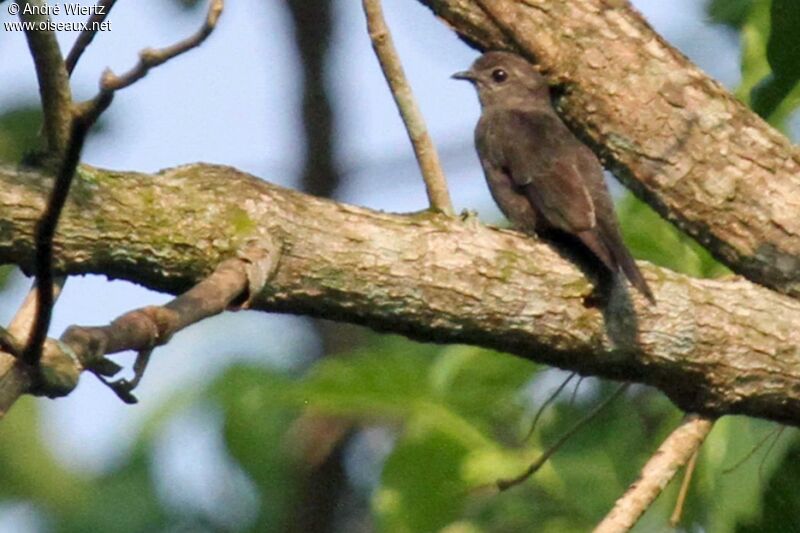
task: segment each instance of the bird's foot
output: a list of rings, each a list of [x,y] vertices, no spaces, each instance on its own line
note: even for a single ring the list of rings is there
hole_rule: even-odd
[[[477,211],[470,209],[465,209],[461,211],[459,216],[463,223],[471,228],[477,228],[480,224]]]

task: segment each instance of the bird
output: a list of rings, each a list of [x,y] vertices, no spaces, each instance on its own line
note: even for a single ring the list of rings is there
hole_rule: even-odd
[[[593,258],[612,274],[612,280],[621,280],[620,273],[654,305],[657,301],[622,238],[611,197],[604,178],[602,165],[594,152],[574,135],[557,114],[552,104],[549,85],[533,64],[518,54],[504,51],[489,51],[480,56],[468,70],[455,73],[452,78],[471,82],[477,91],[482,110],[475,131],[475,145],[492,196],[503,214],[518,230],[573,247],[584,247],[578,252]]]

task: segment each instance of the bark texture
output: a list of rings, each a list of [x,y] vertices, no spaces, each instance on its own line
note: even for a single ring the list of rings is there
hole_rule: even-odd
[[[435,214],[393,215],[319,199],[271,185],[229,167],[189,165],[150,175],[81,167],[56,236],[56,270],[65,274],[100,273],[172,292],[184,291],[249,242],[269,235],[282,249],[277,268],[267,287],[252,303],[263,310],[306,314],[356,323],[433,342],[461,342],[490,347],[579,372],[652,384],[662,389],[683,409],[713,415],[740,413],[800,425],[800,302],[741,279],[698,280],[643,264],[642,269],[658,300],[658,307],[647,306],[636,294],[635,314],[622,306],[604,314],[583,302],[593,289],[582,273],[547,246],[521,234]],[[52,180],[45,176],[0,166],[0,263],[15,263],[29,270],[34,252],[32,229]]]
[[[482,49],[508,49],[517,51],[537,62],[553,83],[560,85],[559,106],[568,123],[600,154],[607,166],[639,196],[694,237],[730,268],[754,281],[798,298],[800,291],[800,150],[659,37],[625,0],[420,0],[469,42]]]

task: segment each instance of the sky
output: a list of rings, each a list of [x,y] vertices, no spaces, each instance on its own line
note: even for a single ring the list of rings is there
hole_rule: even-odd
[[[214,34],[200,48],[153,70],[146,78],[119,93],[107,114],[108,133],[90,140],[82,157],[86,163],[108,168],[152,172],[171,166],[200,161],[230,165],[279,184],[293,187],[301,167],[299,99],[300,86],[288,15],[280,0],[239,0],[229,2]],[[141,425],[175,391],[199,387],[232,361],[242,359],[283,368],[301,364],[319,349],[305,318],[244,312],[224,314],[178,334],[167,346],[158,349],[138,392],[141,404],[126,406],[90,376],[84,376],[78,389],[66,399],[43,400],[42,430],[62,463],[83,471],[103,472],[124,457]],[[345,174],[339,200],[389,211],[417,211],[428,205],[407,138],[367,38],[359,1],[336,0],[334,44],[327,76],[335,106],[338,163]],[[477,55],[418,3],[405,0],[384,0],[385,14],[411,84],[436,144],[440,147],[456,210],[477,209],[484,221],[498,220],[499,214],[490,201],[471,141],[479,110],[473,89],[448,77],[469,65]],[[97,35],[72,77],[78,99],[93,96],[100,73],[107,67],[120,74],[132,66],[141,47],[167,45],[196,31],[204,15],[201,10],[187,15],[168,0],[118,2],[111,16],[111,30]],[[213,412],[190,410],[171,422],[159,444],[158,459],[169,498],[214,501],[202,487],[222,472],[236,483],[247,483],[224,458]],[[739,81],[738,46],[733,33],[705,23],[700,0],[641,0],[634,3],[657,30],[707,72],[730,88]],[[70,278],[55,311],[51,335],[58,336],[69,324],[100,325],[133,308],[168,301],[168,296],[97,276]],[[23,34],[0,30],[0,111],[37,100],[39,91]],[[30,285],[20,275],[0,296],[0,323],[7,323]],[[36,530],[36,524],[19,507],[0,508],[0,532],[14,523],[15,530]],[[77,34],[60,34],[61,49],[68,49]],[[0,23],[11,20],[6,3],[0,5]],[[186,443],[192,443],[189,459],[185,455]],[[133,357],[121,356],[116,360],[130,363]]]

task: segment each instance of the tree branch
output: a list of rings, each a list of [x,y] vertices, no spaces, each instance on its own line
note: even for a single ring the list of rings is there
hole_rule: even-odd
[[[563,88],[559,106],[568,123],[600,154],[609,168],[640,197],[695,238],[730,268],[753,281],[800,298],[800,163],[800,151],[781,135],[665,42],[628,3],[593,0],[420,0],[470,43],[482,49],[513,49],[537,61],[551,80]]]
[[[72,99],[69,79],[54,30],[45,27],[50,20],[48,15],[30,13],[46,13],[46,3],[41,0],[15,0],[20,6],[20,20],[34,25],[34,29],[26,29],[25,34],[36,69],[44,120],[43,128],[47,142],[48,157],[53,161],[60,162],[67,147],[69,140],[72,117]]]
[[[616,503],[614,507],[595,529],[593,533],[613,533],[629,531],[673,478],[679,469],[691,459],[703,443],[713,427],[714,421],[695,415],[689,415],[676,430],[671,433],[643,468],[639,478]]]
[[[37,367],[42,352],[43,344],[49,328],[56,294],[65,280],[54,280],[52,260],[54,235],[73,180],[88,131],[91,125],[78,120],[73,120],[70,126],[70,135],[44,211],[36,225],[35,287],[37,295],[35,299],[36,311],[30,331],[26,332],[28,338],[22,357],[23,361],[33,368]],[[55,282],[59,287],[53,287]]]
[[[139,60],[135,66],[121,76],[116,75],[109,69],[105,70],[100,81],[100,91],[93,99],[79,104],[77,112],[79,120],[88,123],[94,123],[102,112],[110,105],[116,92],[133,84],[146,76],[150,70],[190,50],[199,46],[208,38],[215,28],[224,7],[224,0],[210,0],[206,17],[203,24],[197,32],[189,37],[169,46],[159,49],[147,48],[139,51]]]
[[[105,20],[116,2],[116,0],[98,0],[96,7],[89,18],[83,31],[81,32],[70,50],[65,62],[68,75],[71,75],[82,55],[93,40],[96,35],[101,23]]]
[[[386,214],[315,198],[274,186],[225,166],[188,165],[153,175],[107,171],[81,166],[66,206],[56,240],[55,272],[66,274],[100,273],[129,280],[156,289],[180,292],[190,287],[251,240],[271,233],[285,251],[269,286],[253,300],[255,309],[305,314],[361,324],[427,341],[469,343],[497,349],[581,373],[652,384],[664,391],[684,410],[715,416],[738,413],[800,425],[800,303],[741,279],[698,280],[644,264],[642,268],[658,299],[658,307],[644,306],[636,294],[636,314],[602,313],[583,304],[593,287],[583,274],[546,245],[516,232],[471,225],[452,218],[428,213],[406,216]],[[14,263],[30,271],[34,249],[31,225],[43,203],[45,176],[0,166],[0,263]]]
[[[431,208],[453,215],[452,203],[444,174],[441,167],[436,149],[428,133],[423,116],[417,105],[383,16],[380,0],[363,0],[363,8],[366,16],[369,35],[376,55],[402,118],[413,147],[425,185]]]
[[[0,353],[0,419],[20,395],[27,392],[53,397],[66,395],[76,387],[79,374],[85,370],[91,370],[122,399],[128,403],[136,403],[136,399],[131,393],[141,378],[152,348],[166,344],[175,333],[203,319],[218,314],[231,306],[250,306],[253,296],[260,293],[277,266],[281,250],[269,235],[265,234],[259,240],[248,242],[238,257],[229,259],[219,264],[212,273],[183,294],[162,306],[150,306],[128,312],[104,326],[95,327],[73,326],[66,330],[59,341],[48,340],[45,344],[40,376],[33,376],[31,371],[33,367],[21,364],[9,354]],[[121,379],[113,382],[103,379],[114,375],[122,368],[105,356],[127,350],[140,352],[134,367],[135,375],[132,380]],[[19,313],[32,306],[26,302]]]
[[[3,331],[3,345],[0,351],[0,418],[1,420],[17,399],[31,388],[34,382],[32,369],[21,360],[23,352],[30,339],[34,326],[38,304],[39,291],[33,286],[20,306],[10,324],[7,331]],[[53,284],[52,293],[54,301],[58,298],[65,281],[65,277],[58,277]]]
[[[499,491],[505,491],[524,482],[533,475],[556,453],[576,434],[592,421],[607,407],[628,389],[630,383],[623,383],[607,398],[597,405],[588,413],[580,419],[551,445],[532,463],[528,467],[525,471],[515,477],[499,479],[494,483]]]

